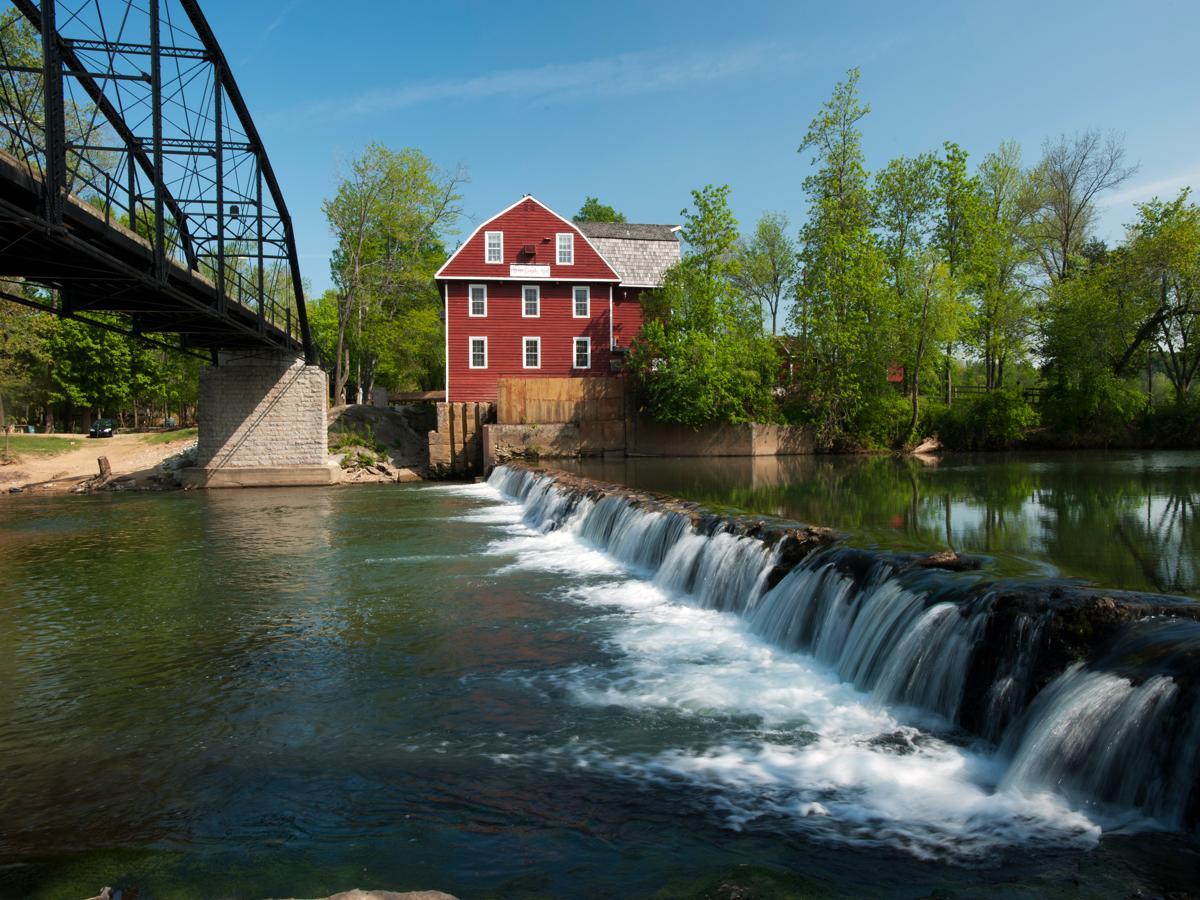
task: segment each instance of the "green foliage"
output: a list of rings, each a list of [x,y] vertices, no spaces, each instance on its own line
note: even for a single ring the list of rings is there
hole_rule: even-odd
[[[796,245],[789,235],[789,220],[783,213],[766,212],[760,218],[750,238],[739,241],[734,278],[737,289],[747,298],[757,303],[765,320],[768,311],[772,335],[777,333],[779,312],[785,299],[794,293],[799,275],[799,263]]]
[[[195,440],[198,435],[198,429],[194,427],[189,428],[182,428],[148,434],[142,438],[143,442],[150,444],[161,444],[184,440]]]
[[[1145,432],[1154,446],[1168,448],[1193,448],[1200,447],[1200,394],[1191,394],[1174,398],[1171,402],[1155,407],[1146,414],[1143,426]]]
[[[50,456],[58,455],[78,449],[82,445],[79,439],[54,436],[19,434],[6,435],[4,439],[8,444],[11,454],[18,457],[27,455]]]
[[[1131,441],[1136,420],[1146,405],[1145,397],[1138,389],[1103,365],[1093,365],[1071,373],[1058,369],[1060,376],[1047,389],[1041,400],[1044,419],[1052,431],[1063,443],[1074,446],[1101,447],[1126,444]]]
[[[901,446],[909,440],[909,423],[911,408],[909,398],[893,389],[868,395],[858,407],[854,418],[847,430],[847,436],[837,444],[837,448],[847,450],[872,449],[887,449]]]
[[[624,215],[611,206],[601,203],[597,197],[588,196],[577,213],[573,217],[574,222],[592,222],[623,223],[627,220]]]
[[[947,449],[968,451],[1008,449],[1018,442],[1037,421],[1037,413],[1016,388],[995,390],[973,401],[960,401],[948,408],[939,403],[931,407],[924,426],[930,433],[936,434]]]
[[[51,403],[61,402],[88,409],[115,406],[128,400],[131,394],[133,352],[128,341],[120,335],[72,320],[48,316],[39,321],[42,349],[50,367],[50,387],[48,398]]]
[[[668,273],[647,323],[631,348],[629,363],[643,400],[657,419],[698,427],[711,422],[775,421],[778,417],[774,393],[779,361],[772,341],[764,334],[758,306],[733,287],[738,265],[732,253],[737,241],[737,224],[728,205],[728,186],[709,186],[692,192],[694,210],[683,210],[683,235],[690,249],[686,257]]]
[[[444,260],[446,242],[461,215],[459,189],[466,176],[460,171],[444,173],[420,151],[410,147],[397,151],[372,143],[353,163],[324,209],[337,244],[330,264],[336,289],[310,306],[310,315],[322,357],[333,366],[333,396],[342,403],[351,378],[365,399],[376,383],[393,390],[409,387],[432,389],[444,384],[442,326],[437,314],[442,304],[432,276]]]
[[[799,151],[813,150],[816,169],[802,184],[809,203],[810,217],[801,230],[801,257],[804,273],[799,285],[791,323],[798,338],[800,369],[795,389],[801,393],[790,404],[801,418],[812,423],[819,446],[832,447],[843,439],[864,398],[887,389],[885,375],[891,358],[890,334],[884,324],[892,321],[892,302],[886,287],[887,260],[872,229],[874,214],[858,124],[870,110],[858,101],[858,69],[851,69],[810,125]]]
[[[338,452],[363,448],[369,449],[380,457],[387,456],[387,446],[377,438],[371,425],[367,423],[348,423],[340,420],[330,429],[329,440],[329,452]]]

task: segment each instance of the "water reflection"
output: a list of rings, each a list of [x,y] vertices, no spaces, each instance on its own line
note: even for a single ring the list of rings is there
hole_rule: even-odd
[[[585,460],[566,465],[586,475],[686,497],[717,507],[731,507],[847,530],[856,540],[909,549],[944,547],[993,555],[1003,571],[1053,573],[1083,578],[1109,587],[1200,594],[1200,533],[1195,526],[1200,496],[1200,452],[1088,453],[1049,455],[967,455],[947,458],[935,464],[890,457],[771,457],[749,458]]]

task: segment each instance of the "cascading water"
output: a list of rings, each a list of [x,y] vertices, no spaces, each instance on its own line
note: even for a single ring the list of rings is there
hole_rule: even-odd
[[[1025,602],[1024,585],[984,584],[979,578],[910,568],[897,558],[834,545],[810,554],[768,589],[769,576],[779,565],[779,546],[741,532],[715,517],[705,519],[631,500],[620,492],[562,487],[553,477],[502,466],[491,475],[490,485],[522,504],[526,523],[544,533],[564,528],[670,594],[701,608],[734,613],[770,645],[806,654],[876,701],[966,730],[997,747],[991,754],[1003,768],[996,788],[1028,795],[1051,790],[1091,809],[1135,811],[1167,829],[1195,829],[1200,818],[1200,624],[1172,617],[1129,616],[1104,654],[1075,661],[1062,649],[1078,616],[1078,604],[1058,615],[1062,591],[1044,584],[1031,588],[1039,602]],[[1183,601],[1158,597],[1153,613]],[[1099,614],[1112,621],[1112,607],[1101,605]]]

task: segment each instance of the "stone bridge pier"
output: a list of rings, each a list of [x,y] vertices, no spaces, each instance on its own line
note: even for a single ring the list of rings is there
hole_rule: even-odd
[[[328,464],[326,412],[327,380],[322,368],[306,364],[303,358],[287,353],[263,351],[221,351],[216,365],[200,371],[198,412],[199,426],[197,466],[183,471],[184,486],[213,488],[228,487],[327,485],[335,481],[335,468]]]

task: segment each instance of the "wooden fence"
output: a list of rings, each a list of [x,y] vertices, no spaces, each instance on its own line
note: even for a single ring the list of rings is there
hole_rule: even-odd
[[[558,377],[526,378],[515,377],[498,379],[497,410],[497,423],[503,425],[623,421],[625,410],[625,379],[610,377],[586,377],[580,378]]]

